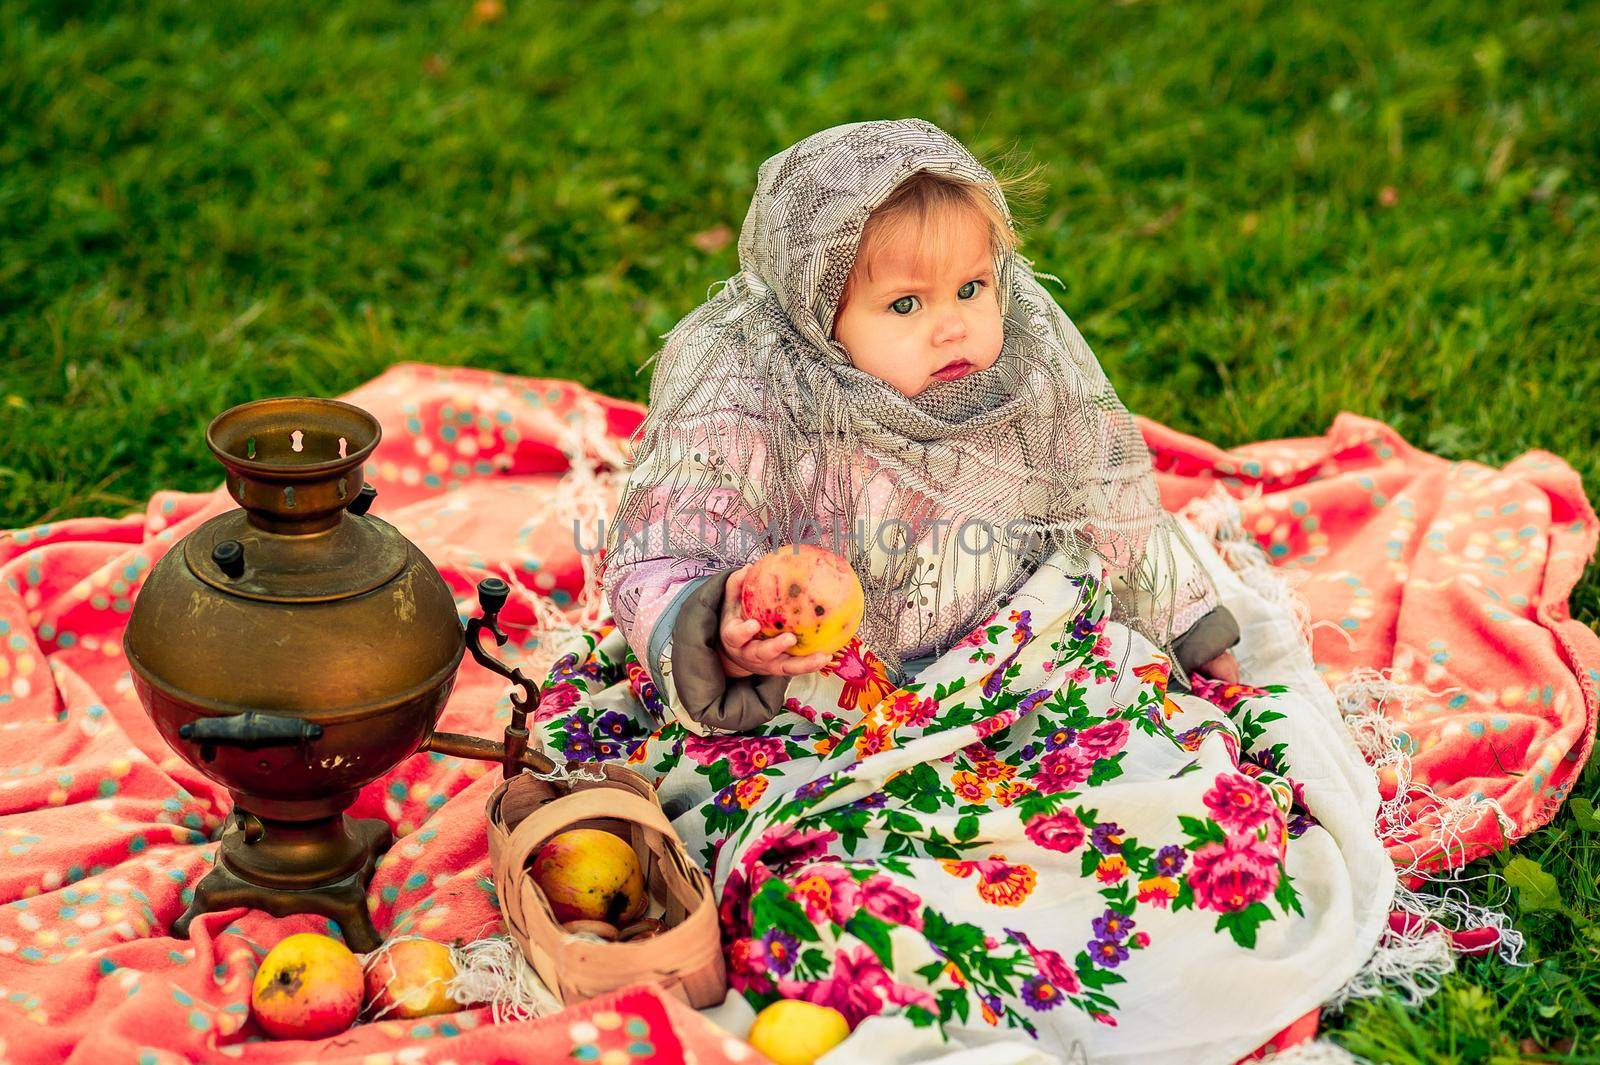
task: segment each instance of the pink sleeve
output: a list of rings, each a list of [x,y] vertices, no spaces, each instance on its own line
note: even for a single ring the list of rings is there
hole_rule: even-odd
[[[613,616],[626,641],[641,662],[652,668],[659,668],[659,663],[651,663],[650,639],[663,613],[689,582],[725,567],[707,561],[666,556],[639,559],[618,567],[614,581],[608,581],[608,595]]]
[[[652,638],[663,615],[691,581],[731,567],[729,563],[695,555],[692,547],[701,541],[719,545],[731,537],[748,536],[759,526],[740,493],[734,488],[713,489],[700,509],[685,509],[669,487],[663,486],[629,504],[629,514],[619,517],[623,524],[608,540],[611,549],[604,566],[603,589],[618,627],[640,661],[655,670],[661,665],[652,661],[652,642],[658,648],[664,640]],[[763,551],[754,545],[749,553],[752,559]]]

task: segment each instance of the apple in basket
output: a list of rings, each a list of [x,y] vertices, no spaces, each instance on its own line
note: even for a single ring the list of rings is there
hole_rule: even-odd
[[[643,917],[648,905],[643,871],[632,847],[617,835],[603,830],[579,828],[560,833],[545,843],[535,855],[531,876],[549,901],[554,915],[559,922],[580,921],[601,922],[620,927]]]
[[[788,631],[798,637],[787,653],[796,656],[836,652],[847,644],[863,618],[864,598],[862,587],[850,564],[841,556],[816,545],[802,544],[781,547],[758,560],[745,575],[740,598],[744,616],[760,623],[762,638],[772,638]]]

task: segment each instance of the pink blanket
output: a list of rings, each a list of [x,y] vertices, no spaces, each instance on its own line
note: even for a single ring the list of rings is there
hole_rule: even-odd
[[[1411,780],[1387,766],[1379,773],[1382,794],[1400,799],[1404,812],[1379,827],[1399,868],[1452,869],[1502,847],[1552,819],[1591,753],[1600,694],[1600,638],[1568,612],[1568,597],[1595,552],[1600,525],[1574,469],[1548,451],[1530,451],[1499,470],[1473,462],[1452,462],[1416,449],[1383,423],[1345,412],[1322,437],[1267,441],[1227,450],[1141,419],[1167,506],[1174,510],[1220,483],[1242,500],[1243,523],[1305,599],[1311,614],[1314,660],[1335,690],[1360,670],[1382,670],[1398,687],[1382,703]],[[1504,821],[1478,800],[1498,802]]]
[[[567,1060],[535,1057],[528,1025],[490,1025],[485,1011],[359,1027],[321,1047],[262,1043],[246,1004],[260,954],[289,932],[328,929],[326,921],[233,911],[199,917],[189,942],[164,935],[210,861],[228,797],[165,746],[133,695],[119,643],[130,605],[151,565],[183,535],[234,504],[221,490],[209,494],[156,493],[143,513],[119,519],[80,518],[0,535],[0,852],[0,1054],[0,1060],[180,1060],[223,1054],[253,1060],[398,1060],[391,1055],[470,1046],[473,1059]],[[1554,456],[1534,451],[1500,470],[1443,460],[1412,449],[1381,423],[1345,414],[1324,437],[1256,444],[1228,452],[1146,421],[1168,505],[1175,508],[1222,480],[1240,494],[1259,485],[1266,494],[1243,504],[1246,526],[1286,570],[1300,571],[1315,621],[1315,654],[1335,685],[1359,667],[1391,668],[1393,679],[1438,693],[1413,702],[1402,725],[1416,782],[1446,801],[1476,792],[1499,801],[1520,836],[1552,816],[1590,750],[1600,670],[1600,639],[1566,615],[1566,597],[1595,548],[1598,524],[1573,471]],[[531,666],[549,658],[535,631],[541,614],[577,603],[597,534],[589,523],[615,488],[607,477],[643,410],[566,383],[402,364],[346,397],[378,415],[387,432],[366,473],[380,493],[372,511],[397,526],[432,558],[470,612],[476,580],[498,574],[515,587],[501,621],[514,638],[504,651]],[[365,791],[353,813],[386,818],[400,837],[378,868],[369,900],[380,932],[471,939],[499,930],[485,859],[483,804],[498,770],[432,755],[414,758]],[[469,660],[440,727],[493,736],[507,715],[504,685]],[[1402,862],[1440,850],[1427,825],[1432,797],[1414,797],[1415,826],[1390,842]],[[1504,844],[1492,817],[1445,860],[1454,865]],[[573,454],[585,477],[555,492]]]

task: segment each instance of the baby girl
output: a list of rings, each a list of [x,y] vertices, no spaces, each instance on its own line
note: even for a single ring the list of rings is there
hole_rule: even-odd
[[[1019,247],[1000,183],[947,134],[920,120],[852,124],[819,133],[764,163],[739,245],[741,271],[670,333],[653,381],[650,408],[603,563],[603,582],[619,627],[676,715],[693,729],[744,731],[781,713],[790,679],[828,666],[829,654],[792,655],[793,633],[766,639],[738,605],[749,564],[775,546],[803,539],[806,525],[849,558],[868,593],[862,640],[903,682],[956,645],[1034,570],[1043,547],[1097,555],[1117,588],[1118,617],[1172,657],[1177,688],[1191,671],[1235,682],[1238,627],[1154,490],[1147,449],[1080,335],[1040,286]],[[993,532],[1026,533],[1033,551]],[[839,520],[864,522],[840,540]],[[988,526],[987,542],[967,529]]]

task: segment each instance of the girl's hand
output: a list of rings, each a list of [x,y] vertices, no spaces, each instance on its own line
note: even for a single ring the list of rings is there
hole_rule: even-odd
[[[1213,659],[1197,667],[1196,671],[1217,680],[1232,684],[1239,683],[1238,663],[1231,651],[1225,651]]]
[[[719,655],[724,673],[732,679],[756,674],[794,676],[818,671],[831,660],[832,655],[820,652],[806,656],[792,656],[787,651],[799,639],[792,633],[784,633],[772,638],[759,639],[760,625],[756,620],[745,618],[740,602],[743,584],[750,564],[736,569],[726,583],[720,627],[721,645]]]

